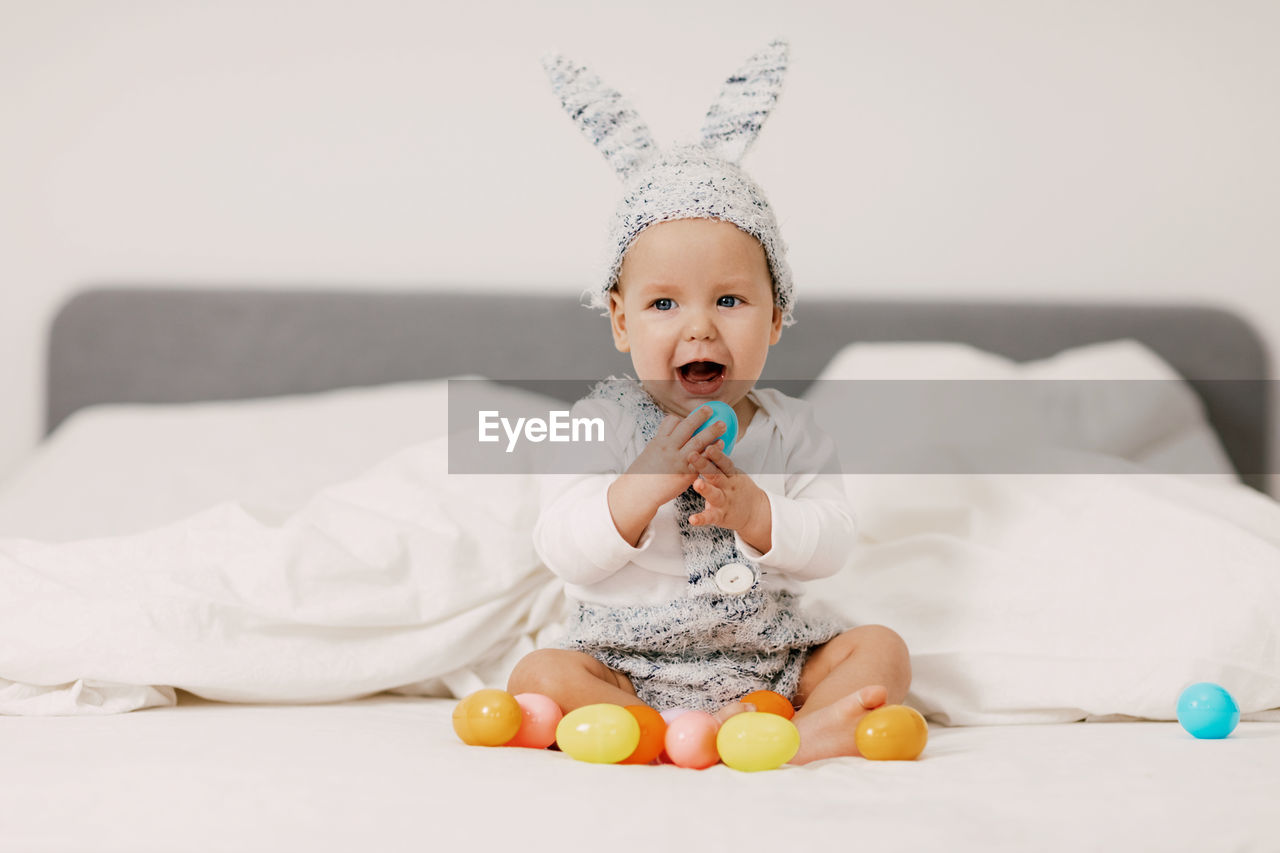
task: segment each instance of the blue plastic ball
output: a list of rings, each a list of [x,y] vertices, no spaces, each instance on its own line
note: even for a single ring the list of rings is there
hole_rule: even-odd
[[[1237,726],[1240,715],[1237,703],[1227,690],[1215,683],[1201,682],[1187,687],[1179,696],[1176,709],[1178,721],[1187,732],[1199,739],[1219,739],[1227,737]]]
[[[738,422],[736,414],[731,406],[721,401],[715,400],[702,404],[712,409],[712,415],[695,431],[695,435],[720,420],[726,424],[726,430],[720,438],[724,443],[724,451],[727,456],[732,452],[738,434]]]

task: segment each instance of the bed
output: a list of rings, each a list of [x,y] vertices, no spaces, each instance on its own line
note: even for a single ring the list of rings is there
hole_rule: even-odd
[[[334,636],[350,647],[371,637],[329,608],[289,622],[347,630],[302,638],[313,645],[248,646],[240,673],[216,652],[236,638],[211,617],[190,630],[194,639],[163,682],[142,666],[156,623],[180,611],[137,611],[139,593],[111,598],[109,568],[128,572],[142,542],[154,555],[200,531],[247,531],[235,543],[247,577],[276,564],[242,557],[253,535],[272,541],[298,517],[338,542],[322,522],[353,506],[384,506],[390,485],[451,482],[419,471],[425,457],[398,449],[420,432],[440,431],[441,378],[474,375],[501,379],[517,393],[543,394],[547,380],[592,379],[630,367],[610,346],[604,321],[570,299],[523,294],[111,286],[80,292],[59,311],[49,334],[46,442],[0,491],[0,570],[33,585],[50,566],[53,587],[78,596],[82,634],[20,653],[4,649],[61,616],[41,598],[25,634],[12,625],[27,616],[11,605],[0,628],[0,674],[38,711],[1,718],[0,846],[13,850],[416,849],[441,845],[544,850],[670,846],[716,850],[842,844],[888,849],[1013,850],[1272,850],[1280,848],[1280,671],[1272,603],[1280,600],[1280,513],[1265,492],[1273,437],[1266,347],[1247,323],[1222,309],[1182,305],[891,302],[817,297],[800,302],[797,325],[771,353],[764,382],[792,380],[797,395],[840,362],[858,379],[928,357],[1004,376],[1038,363],[1036,377],[1060,377],[1064,350],[1109,375],[1122,358],[1147,380],[1173,369],[1199,403],[1176,411],[1187,417],[1187,437],[1161,459],[1192,460],[1182,475],[1081,479],[1067,494],[1053,477],[947,481],[922,502],[917,486],[898,514],[870,514],[868,559],[814,593],[836,602],[859,598],[857,618],[918,626],[908,640],[919,656],[911,701],[931,719],[929,747],[915,763],[836,759],[764,773],[584,765],[556,752],[462,746],[448,724],[455,696],[494,681],[554,626],[558,590],[535,572],[484,575],[469,598],[403,647],[391,645],[406,617],[395,611],[373,657],[331,658]],[[1233,686],[1246,720],[1224,741],[1195,741],[1173,721],[1171,686],[1206,676]],[[1024,506],[1001,530],[1001,545],[1052,540],[1080,569],[1069,583],[1009,584],[1006,563],[988,564],[995,507]],[[1134,508],[1125,520],[1136,559],[1089,569],[1070,552],[1058,512],[1100,531],[1128,500]],[[34,658],[100,662],[119,681],[162,686],[112,693],[112,678],[69,680],[39,695]],[[1147,609],[1074,614],[1026,597],[1046,594],[1078,608],[1089,585]],[[1179,567],[1190,542],[1228,554],[1216,590]],[[502,517],[487,537],[528,524],[527,493],[514,488],[490,499]],[[900,484],[850,477],[868,507],[902,500]],[[897,601],[902,571],[915,572],[933,615]],[[1164,624],[1161,607],[1181,607],[1196,590],[1203,624]],[[951,624],[937,616],[944,604],[971,608],[973,625]],[[1078,619],[1086,640],[1052,631],[1056,619]],[[1023,625],[1015,651],[991,624]],[[134,632],[139,646],[93,657]],[[955,527],[970,503],[989,514]],[[284,621],[262,630],[284,644]],[[1133,582],[1117,576],[1116,566],[1133,564]],[[355,551],[370,528],[353,525]],[[1113,642],[1073,656],[1097,637]],[[1127,650],[1101,657],[1119,636]]]

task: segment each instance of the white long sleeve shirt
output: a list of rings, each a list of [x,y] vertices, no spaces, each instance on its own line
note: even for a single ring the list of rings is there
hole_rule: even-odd
[[[583,398],[574,405],[570,417],[601,418],[605,423],[604,443],[576,443],[571,450],[573,468],[582,474],[544,474],[541,479],[541,512],[534,531],[534,546],[547,567],[566,581],[566,593],[573,599],[616,607],[659,604],[690,595],[674,501],[663,504],[634,547],[623,538],[612,520],[606,492],[614,480],[632,464],[646,444],[637,423],[616,401]],[[739,551],[760,566],[762,588],[799,593],[798,582],[832,575],[845,565],[856,543],[856,530],[845,494],[833,440],[816,424],[810,404],[772,389],[755,389],[747,395],[759,407],[730,454],[735,466],[749,474],[768,496],[772,517],[771,550],[763,554],[734,534]]]

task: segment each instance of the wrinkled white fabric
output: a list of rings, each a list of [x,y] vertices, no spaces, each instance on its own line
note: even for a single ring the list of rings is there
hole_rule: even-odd
[[[910,703],[935,721],[958,725],[1063,722],[1118,715],[1172,721],[1179,692],[1196,681],[1212,681],[1228,688],[1245,714],[1280,708],[1280,503],[1242,485],[1149,473],[1112,458],[1112,473],[1087,475],[849,476],[845,482],[866,539],[851,566],[838,577],[814,582],[812,595],[858,623],[881,622],[900,632],[911,650],[913,670]],[[1088,470],[1100,470],[1107,459],[1091,460]]]
[[[451,683],[467,687],[484,678],[466,674],[472,665],[509,663],[517,648],[532,649],[537,630],[558,619],[563,583],[542,567],[532,547],[531,531],[537,509],[536,484],[531,475],[449,475],[444,437],[400,452],[354,480],[325,489],[281,524],[261,520],[239,502],[226,502],[167,526],[138,534],[57,544],[23,540],[0,540],[0,713],[103,713],[172,702],[172,686],[212,699],[242,702],[317,702],[349,698],[410,685],[447,696]]]

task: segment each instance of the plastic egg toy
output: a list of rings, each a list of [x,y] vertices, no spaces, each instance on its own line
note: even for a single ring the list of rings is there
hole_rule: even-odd
[[[556,742],[561,751],[580,761],[605,764],[617,763],[631,755],[636,749],[640,740],[640,725],[630,712],[618,705],[603,703],[580,707],[564,715],[556,729]]]
[[[467,696],[456,705],[452,715],[453,729],[461,740],[468,745],[497,746],[505,744],[513,738],[521,727],[523,716],[520,705],[510,693],[496,689],[483,689]]]
[[[789,720],[794,717],[795,711],[791,701],[775,691],[767,690],[757,690],[743,696],[739,701],[755,705],[758,712],[774,714],[781,716]]]
[[[555,742],[557,726],[563,716],[563,712],[554,700],[542,694],[532,693],[522,693],[514,696],[522,711],[522,721],[517,734],[505,745],[538,749],[545,749]]]
[[[721,401],[713,400],[701,405],[712,408],[712,415],[695,431],[694,435],[710,427],[717,422],[723,422],[726,426],[726,430],[720,438],[724,444],[724,454],[731,454],[738,432],[738,420],[735,412],[731,406]]]
[[[654,709],[646,705],[626,705],[625,710],[632,714],[640,727],[640,736],[638,744],[634,751],[619,763],[647,765],[657,759],[663,750],[667,724],[661,715]]]
[[[720,727],[716,741],[719,757],[728,766],[738,771],[753,772],[776,769],[794,757],[800,747],[800,735],[794,724],[783,716],[767,712],[744,712],[731,717]]]
[[[886,705],[869,712],[859,720],[855,732],[855,742],[859,752],[866,758],[872,760],[915,760],[924,749],[928,738],[927,721],[915,710],[905,705]]]
[[[692,709],[676,707],[664,710],[660,714],[667,726],[677,718],[689,712]],[[658,759],[659,763],[665,764],[669,764],[673,763],[670,758],[665,749],[665,733],[663,747],[660,751]]]
[[[664,742],[666,754],[676,766],[692,769],[703,769],[719,762],[719,754],[715,744],[720,723],[710,714],[703,711],[687,711],[668,724]]]
[[[1219,739],[1227,737],[1237,726],[1240,715],[1238,705],[1229,692],[1219,685],[1208,682],[1199,682],[1184,689],[1177,700],[1176,711],[1177,719],[1184,729],[1197,739]]]

